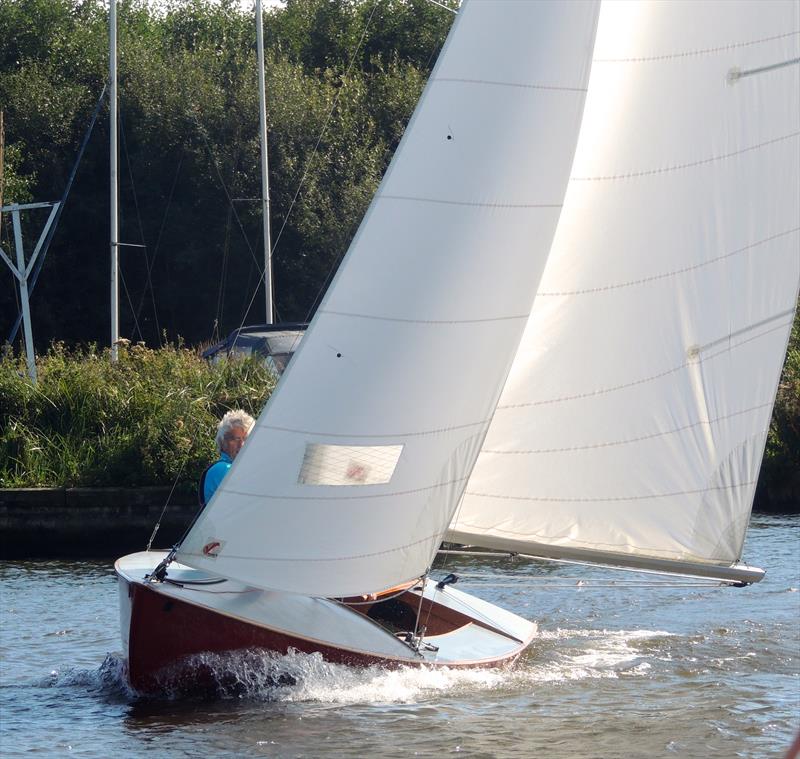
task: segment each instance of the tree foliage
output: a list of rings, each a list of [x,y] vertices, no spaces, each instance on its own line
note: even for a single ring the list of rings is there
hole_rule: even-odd
[[[111,363],[107,350],[88,348],[70,350],[58,342],[37,358],[39,378],[36,386],[26,377],[24,359],[7,352],[0,358],[0,487],[37,487],[173,485],[178,480],[190,490],[214,455],[213,435],[218,419],[228,410],[239,407],[257,415],[274,387],[274,375],[257,359],[225,361],[214,367],[180,344],[170,344],[154,351],[140,344],[121,347],[118,362]]]
[[[777,392],[759,483],[759,500],[775,509],[781,509],[794,502],[796,508],[800,491],[800,308],[797,309],[788,346],[787,354]]]
[[[180,335],[193,344],[263,318],[260,180],[254,19],[233,0],[118,0],[121,137],[121,242],[145,247],[122,246],[121,334],[153,346]],[[426,0],[286,0],[285,6],[269,10],[264,19],[268,100],[270,181],[277,311],[285,321],[308,319],[355,230],[399,140],[454,16]],[[0,109],[4,110],[6,135],[3,202],[53,201],[61,196],[91,114],[107,79],[107,12],[104,0],[1,0],[0,5]],[[105,110],[93,133],[33,297],[34,336],[41,351],[55,339],[70,344],[108,341],[109,284],[108,116]],[[764,476],[771,482],[800,484],[800,328],[796,320],[765,455]],[[6,336],[18,312],[15,281],[7,270],[0,284],[0,341]],[[45,218],[31,213],[25,224],[26,251],[31,251]],[[0,244],[10,247],[8,224],[0,227]]]
[[[120,143],[121,334],[157,346],[164,331],[194,344],[243,324],[263,321],[262,249],[255,19],[232,0],[119,0],[118,11]],[[290,0],[264,14],[272,223],[277,310],[283,320],[307,320],[358,224],[399,139],[450,25],[453,15],[423,0]],[[0,106],[5,112],[7,155],[5,202],[58,199],[62,194],[79,145],[107,77],[107,12],[103,0],[6,0],[0,4]],[[109,283],[108,116],[105,109],[92,136],[33,297],[34,336],[42,350],[54,339],[72,343],[108,340]],[[13,278],[8,273],[0,290],[2,340],[17,313]],[[25,225],[26,251],[33,249],[44,219],[32,212]],[[3,244],[10,245],[7,225],[0,233]]]

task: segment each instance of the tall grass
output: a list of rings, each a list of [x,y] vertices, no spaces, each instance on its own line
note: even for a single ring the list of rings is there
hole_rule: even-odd
[[[211,367],[197,353],[178,344],[152,350],[140,345],[120,348],[119,361],[112,365],[107,351],[92,347],[69,350],[56,342],[37,362],[39,381],[35,387],[27,378],[24,359],[7,350],[0,358],[0,487],[173,485],[177,479],[184,490],[192,489],[204,467],[216,457],[213,439],[216,422],[227,409],[240,407],[257,416],[274,388],[274,376],[260,363],[253,360],[233,360]],[[795,493],[800,481],[800,312],[797,312],[770,428],[760,482],[762,489]]]
[[[193,487],[204,467],[217,456],[213,441],[217,421],[227,409],[242,408],[256,416],[274,388],[273,375],[256,360],[233,360],[211,367],[194,351],[177,344],[154,350],[138,345],[120,348],[118,362],[111,364],[107,349],[70,349],[56,343],[37,361],[38,383],[34,386],[27,377],[24,360],[7,350],[0,360],[0,487],[173,485],[177,478],[186,490]]]

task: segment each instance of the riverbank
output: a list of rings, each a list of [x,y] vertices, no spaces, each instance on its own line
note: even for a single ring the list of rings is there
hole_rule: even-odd
[[[164,514],[153,546],[169,547],[181,537],[198,508],[197,499],[185,493],[174,493],[170,499],[170,487],[142,487],[138,488],[46,488],[0,489],[0,559],[27,558],[71,558],[107,556],[111,557],[145,548],[156,524]]]

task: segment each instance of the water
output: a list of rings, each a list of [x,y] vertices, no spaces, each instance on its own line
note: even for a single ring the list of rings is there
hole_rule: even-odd
[[[768,568],[766,581],[746,589],[642,587],[637,575],[605,573],[566,565],[549,568],[521,561],[514,570],[501,560],[450,557],[446,570],[463,574],[459,585],[539,622],[541,634],[512,671],[405,671],[355,670],[327,665],[315,657],[291,656],[276,660],[248,653],[219,664],[227,670],[226,688],[216,700],[143,700],[128,691],[121,677],[116,584],[110,561],[17,561],[0,563],[0,751],[4,758],[29,754],[90,757],[129,756],[397,757],[459,755],[473,757],[739,757],[782,757],[800,726],[800,517],[755,515],[745,554],[750,562]],[[275,686],[272,675],[279,670],[295,676],[296,685]],[[637,584],[602,586],[610,579],[637,580]]]

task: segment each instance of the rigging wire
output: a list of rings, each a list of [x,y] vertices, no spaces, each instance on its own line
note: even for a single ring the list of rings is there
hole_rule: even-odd
[[[260,288],[264,272],[247,237],[242,223],[234,206],[234,201],[223,179],[217,160],[205,130],[200,123],[195,112],[192,117],[207,149],[216,173],[228,201],[228,226],[226,230],[226,247],[229,239],[230,223],[231,215],[235,218],[247,247],[255,263],[259,276],[259,283],[255,288],[244,312],[238,329],[243,327]],[[306,162],[300,181],[283,219],[281,227],[269,252],[269,257],[273,256],[279,244],[289,219],[310,171],[312,163],[318,152],[322,140],[325,135],[342,93],[342,87],[337,92],[309,157]],[[380,0],[375,0],[342,80],[349,76],[362,48]],[[323,284],[319,289],[317,295],[307,313],[304,321],[308,322],[327,287],[343,256],[345,251],[341,251],[333,263]],[[218,297],[217,316],[214,325],[219,325],[223,300],[221,293]],[[458,12],[434,0],[428,0],[434,4],[454,13]],[[438,45],[431,52],[428,59],[428,65],[434,55]],[[180,475],[180,471],[173,485],[173,492]],[[160,519],[151,539],[151,543],[160,523]],[[175,183],[169,196],[171,201]],[[300,338],[299,334],[295,339],[295,344]],[[164,509],[165,511],[169,502],[169,497]],[[277,305],[274,312],[278,314]]]
[[[185,458],[173,483],[172,487],[155,526],[147,544],[146,551],[150,551],[152,544],[159,529],[162,521],[170,502],[186,463]]]
[[[146,278],[146,282],[142,290],[143,298],[149,286],[152,297],[153,287],[150,277],[150,260],[148,247],[145,243],[145,237],[138,197],[136,190],[135,181],[130,159],[130,153],[127,147],[125,131],[125,123],[121,112],[119,118],[119,128],[123,152],[125,159],[136,216],[140,238],[144,251]],[[140,313],[137,313],[134,309],[131,297],[126,288],[126,293],[136,327],[139,333],[140,340],[145,341],[139,319]],[[153,299],[154,310],[155,312],[155,303]],[[160,346],[160,336],[158,338]]]
[[[426,0],[431,4],[443,9],[447,10],[455,15],[458,13],[458,8],[453,8],[443,3],[438,0]]]
[[[196,114],[192,114],[199,133],[202,137],[218,179],[241,232],[242,237],[251,256],[258,267],[258,261],[253,248],[248,238],[241,220],[235,208],[233,199],[230,193],[227,185],[222,175],[216,155],[212,147],[205,129],[202,126],[197,119]]]
[[[313,314],[323,295],[325,293],[347,250],[346,249],[339,252],[339,253],[331,265],[327,274],[323,282],[319,288],[316,296],[306,314],[305,321],[308,322]],[[437,52],[441,50],[441,44],[437,44],[430,51],[426,64],[426,68],[430,68],[430,64]],[[432,4],[445,9],[457,15],[458,10],[449,7],[436,0],[427,0]],[[276,246],[285,225],[288,219],[297,196],[296,194],[288,211],[283,225],[276,241]],[[375,6],[365,27],[364,34],[359,44],[360,45],[372,19],[372,14],[374,14]],[[406,121],[406,127],[411,117],[410,113]],[[302,181],[305,179],[305,173]],[[357,48],[356,53],[359,52]],[[350,69],[348,67],[348,74]],[[352,238],[352,234],[349,236]],[[338,101],[338,93],[337,98]],[[326,125],[327,128],[327,120]]]
[[[338,105],[342,92],[341,86],[337,91],[332,104],[327,114],[321,130],[309,157],[306,162],[304,170],[297,188],[286,212],[282,224],[269,253],[271,259],[278,246],[297,200],[309,173],[312,163],[318,152],[320,144],[327,131],[332,117]],[[343,81],[348,78],[357,59],[374,16],[381,0],[375,0],[371,11],[346,70],[341,80]],[[319,292],[307,314],[304,321],[308,321],[310,316],[324,291],[324,286]],[[341,258],[343,253],[339,254],[324,284],[327,285]],[[258,288],[253,293],[248,306],[248,313],[258,293]],[[259,264],[260,280],[263,280],[264,271]],[[239,325],[240,330],[244,325],[244,320]]]
[[[119,277],[122,284],[126,299],[131,310],[134,323],[135,330],[139,335],[139,339],[144,343],[144,337],[138,320],[135,313],[130,293],[121,266],[119,268]]]
[[[318,152],[320,144],[327,130],[332,117],[338,105],[342,91],[341,87],[337,92],[310,155],[307,160],[300,181],[283,219],[282,224],[270,251],[270,259],[274,256],[286,227],[289,219],[310,171],[312,163]],[[339,266],[347,249],[339,252],[330,266],[327,275],[318,289],[315,297],[308,309],[303,321],[308,323]],[[375,0],[374,4],[349,63],[342,80],[348,77],[362,47],[367,33],[380,0]],[[256,298],[263,278],[264,270],[259,264],[259,284],[253,292],[244,314],[249,313]],[[433,0],[428,1],[455,14],[458,11]],[[437,50],[442,46],[437,44],[430,52],[427,63],[428,67]],[[240,330],[244,325],[246,315],[238,326]],[[279,316],[277,305],[273,307],[277,316]],[[300,338],[299,334],[295,339],[295,346]]]
[[[154,248],[152,257],[149,262],[147,274],[153,305],[154,318],[156,323],[156,329],[159,336],[159,343],[161,346],[161,332],[156,305],[154,289],[152,282],[152,273],[159,251],[166,224],[183,161],[185,154],[185,148],[182,148],[175,174],[171,187]],[[137,308],[137,316],[141,313],[143,306],[145,296],[145,292],[143,292]]]
[[[128,168],[128,175],[131,185],[131,192],[133,196],[133,205],[136,212],[136,216],[139,226],[140,239],[144,242],[144,233],[142,229],[142,219],[139,210],[139,202],[136,192],[136,186],[133,180],[133,173],[131,169],[130,156],[127,149],[127,144],[125,140],[125,131],[122,120],[122,116],[120,113],[119,124],[119,131],[122,138],[122,151],[125,155],[126,164]],[[120,257],[119,268],[119,277],[122,283],[122,288],[125,292],[125,296],[133,318],[134,329],[134,333],[139,332],[139,340],[144,341],[144,336],[135,311],[133,307],[133,302],[123,270],[123,264],[124,260]],[[124,243],[116,242],[118,252],[128,246]],[[142,245],[145,252],[145,262],[147,262],[147,245]],[[120,221],[124,222],[124,218]]]
[[[29,297],[32,296],[48,250],[56,230],[62,212],[64,208],[80,164],[105,98],[105,94],[108,86],[106,82],[103,86],[95,106],[90,123],[85,133],[79,149],[78,154],[70,172],[55,218],[45,239],[28,285]],[[7,343],[13,343],[22,321],[22,313],[18,303],[18,314],[7,339]]]
[[[415,625],[412,636],[412,640],[416,637],[416,648],[419,649],[424,633],[427,628],[427,620],[429,620],[432,604],[429,603],[428,616],[426,620],[426,624],[422,634],[420,634],[420,618],[425,597],[425,587],[428,576],[428,570],[423,574],[421,578],[422,587],[419,598],[419,602],[415,621]]]
[[[298,199],[307,179],[314,160],[318,153],[321,142],[327,131],[334,112],[338,105],[343,90],[339,87],[335,96],[310,155],[306,161],[302,176],[283,219],[283,221],[269,253],[270,259],[274,256]],[[308,322],[326,290],[346,251],[341,251],[332,263],[327,274],[307,312],[304,321]],[[355,47],[342,80],[349,76],[362,48],[380,0],[375,0],[358,42]],[[258,282],[246,307],[239,325],[239,329],[243,328],[263,281],[264,269],[255,257],[253,250],[248,243],[259,273]],[[434,0],[428,1],[455,14],[457,10]],[[429,64],[436,50],[441,45],[436,45],[427,59]],[[204,131],[198,124],[199,130],[208,144]],[[226,189],[226,194],[231,205],[233,201]],[[215,166],[221,182],[219,168]],[[278,315],[278,309],[274,306],[276,315]]]
[[[227,271],[230,249],[230,244],[233,208],[229,205],[226,216],[225,235],[223,245],[223,251],[217,299],[217,304],[215,324],[219,324],[221,320],[224,307],[225,295],[225,288],[227,281]]]

